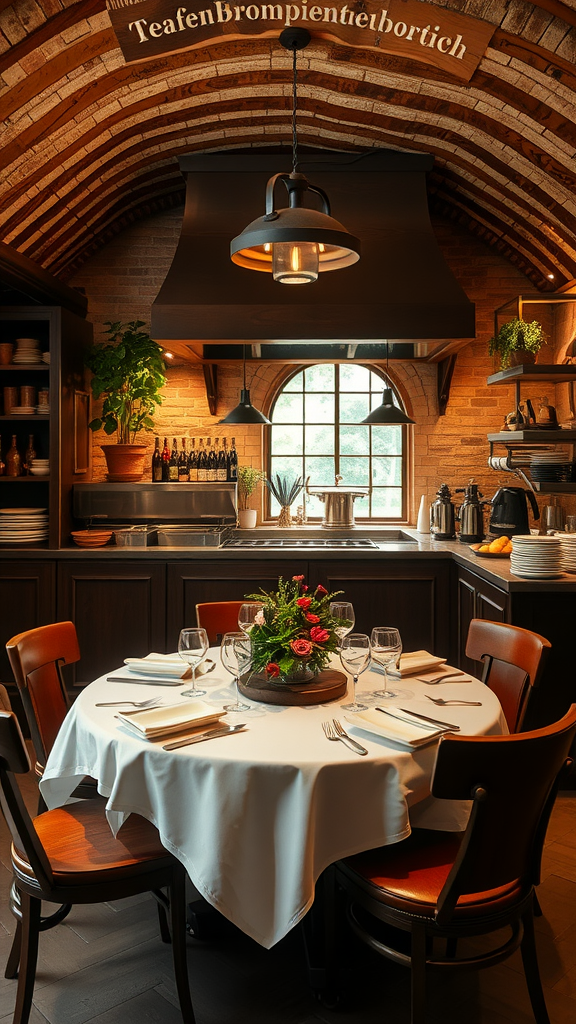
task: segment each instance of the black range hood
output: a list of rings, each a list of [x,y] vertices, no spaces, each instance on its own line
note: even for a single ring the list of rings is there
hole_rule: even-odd
[[[469,301],[444,260],[431,226],[428,210],[425,175],[433,166],[432,156],[379,150],[360,155],[327,153],[307,154],[299,162],[309,181],[327,190],[334,216],[362,241],[362,259],[352,267],[321,274],[315,283],[291,288],[274,282],[270,273],[250,271],[231,263],[229,242],[254,218],[263,213],[266,182],[272,174],[289,168],[289,154],[245,154],[184,155],[179,162],[186,179],[186,202],[181,235],[171,268],[152,308],[151,335],[161,343],[179,342],[276,343],[291,341],[318,343],[353,339],[357,341],[470,338],[475,336],[474,304]]]

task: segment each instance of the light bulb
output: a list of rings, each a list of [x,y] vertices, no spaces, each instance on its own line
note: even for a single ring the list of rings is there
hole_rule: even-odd
[[[288,243],[284,242],[273,244],[273,279],[281,283],[290,284],[306,284],[317,280],[319,271],[319,258],[318,245],[314,243]]]

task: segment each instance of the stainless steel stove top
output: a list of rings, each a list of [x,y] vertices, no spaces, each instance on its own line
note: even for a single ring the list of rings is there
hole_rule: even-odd
[[[358,549],[375,548],[378,546],[369,538],[348,538],[326,537],[324,538],[273,538],[233,539],[223,544],[226,548],[249,549],[259,549],[266,548],[273,549],[284,548],[301,549],[316,549],[335,548]]]

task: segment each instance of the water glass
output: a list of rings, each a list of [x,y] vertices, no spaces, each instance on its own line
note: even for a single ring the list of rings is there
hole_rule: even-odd
[[[251,647],[249,637],[245,632],[230,632],[223,635],[220,651],[221,662],[224,668],[234,676],[236,692],[236,701],[232,704],[224,705],[224,711],[229,712],[244,712],[250,710],[250,706],[240,701],[238,678],[249,667],[251,660]]]
[[[255,624],[257,624],[256,620],[263,608],[263,602],[246,602],[241,605],[238,616],[238,626],[245,634],[249,634]]]
[[[330,614],[336,622],[335,631],[339,639],[340,644],[345,636],[350,633],[354,626],[355,620],[353,605],[349,602],[331,602],[329,608]]]
[[[399,696],[399,692],[389,688],[387,669],[392,664],[397,665],[402,651],[402,643],[399,631],[393,627],[375,627],[371,634],[371,648],[373,661],[382,666],[384,670],[384,689],[374,691],[374,695],[385,699]]]
[[[354,712],[366,710],[367,705],[360,703],[356,700],[356,689],[359,675],[369,668],[371,661],[371,650],[369,637],[365,634],[353,633],[343,637],[340,650],[340,659],[345,670],[351,674],[353,679],[353,702],[342,706],[343,710]]]
[[[206,656],[209,646],[208,636],[206,630],[199,628],[186,628],[180,631],[178,643],[178,654],[190,667],[192,671],[192,684],[188,693],[192,697],[204,696],[207,691],[203,689],[196,689],[196,669]]]

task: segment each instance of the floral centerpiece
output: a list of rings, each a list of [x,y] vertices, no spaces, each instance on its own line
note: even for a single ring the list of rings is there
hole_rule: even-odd
[[[330,603],[336,595],[330,593],[320,584],[313,591],[306,585],[304,576],[296,575],[290,581],[279,578],[277,591],[270,593],[263,591],[254,595],[247,595],[247,599],[261,601],[263,606],[255,619],[255,624],[250,631],[252,654],[252,669],[254,673],[265,673],[270,680],[280,677],[285,681],[308,682],[327,667],[331,654],[337,650],[339,638],[335,630],[337,624],[330,613]]]

